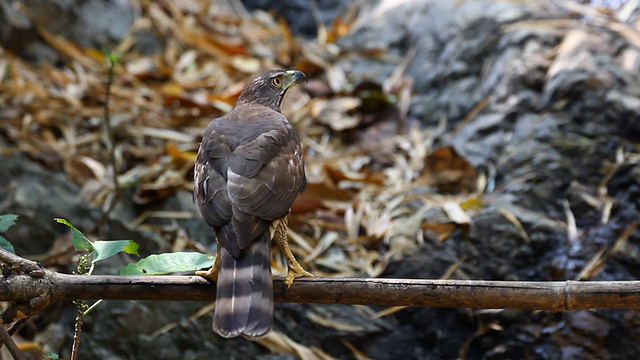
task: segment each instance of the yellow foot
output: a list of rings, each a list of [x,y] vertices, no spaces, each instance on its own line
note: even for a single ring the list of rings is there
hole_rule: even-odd
[[[197,271],[194,273],[198,276],[217,282],[217,281],[219,266],[220,249],[220,245],[218,245],[217,249],[217,253],[213,264],[211,268],[206,271]]]
[[[315,277],[314,275],[307,271],[303,269],[301,265],[296,261],[297,268],[293,270],[293,268],[288,270],[288,273],[285,279],[285,284],[287,285],[287,289],[291,287],[295,279],[299,277]]]
[[[213,265],[209,270],[205,271],[197,271],[194,273],[198,276],[217,282],[218,272],[218,268],[214,269]]]
[[[287,216],[279,220],[276,220],[272,225],[271,229],[273,238],[279,246],[285,256],[288,266],[288,272],[285,281],[287,288],[290,288],[296,278],[305,276],[308,277],[314,277],[314,275],[307,271],[300,265],[291,251],[288,242],[287,230],[288,216]]]

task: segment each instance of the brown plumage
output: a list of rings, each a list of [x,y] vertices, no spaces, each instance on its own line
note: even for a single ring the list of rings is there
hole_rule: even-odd
[[[233,109],[225,115],[211,121],[205,131],[197,156],[194,172],[194,198],[205,221],[213,228],[218,244],[218,255],[211,271],[199,274],[217,280],[216,305],[213,322],[214,331],[224,337],[234,337],[240,335],[251,338],[263,337],[271,328],[273,323],[273,288],[270,264],[270,240],[275,236],[289,258],[290,252],[286,244],[286,232],[276,230],[285,227],[290,208],[298,193],[304,190],[306,181],[300,142],[291,125],[280,111],[281,100],[290,87],[306,79],[302,72],[295,70],[272,70],[253,77],[244,88]],[[305,273],[294,258],[292,266],[299,275]]]

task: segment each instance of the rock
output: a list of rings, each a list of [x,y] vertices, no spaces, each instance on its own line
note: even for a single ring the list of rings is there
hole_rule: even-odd
[[[482,87],[481,74],[500,53],[499,49],[504,36],[502,26],[522,20],[550,17],[556,15],[547,11],[541,2],[478,1],[456,2],[409,0],[401,1],[385,0],[361,14],[352,32],[337,42],[340,47],[351,56],[341,57],[337,64],[352,79],[373,78],[381,84],[397,66],[398,62],[414,51],[405,73],[413,79],[415,94],[412,112],[428,124],[435,124],[441,116],[446,115],[448,119],[453,120],[461,118],[493,89]],[[375,57],[367,55],[377,50],[383,52],[385,56]]]
[[[351,1],[331,0],[298,0],[280,1],[258,0],[243,0],[242,2],[248,10],[253,10],[257,9],[275,12],[279,16],[285,18],[293,34],[309,38],[313,38],[317,36],[317,23],[313,13],[313,2],[317,3],[319,21],[328,26],[330,26],[334,19],[338,16],[345,13],[351,4]]]
[[[91,48],[101,50],[111,50],[125,37],[138,14],[131,2],[120,0],[89,0],[85,1],[63,0],[18,0],[0,2],[0,45],[26,59],[39,62],[56,64],[64,60],[42,39],[35,25],[54,35],[59,36],[82,48]],[[145,49],[137,49],[144,53],[158,50],[159,41],[156,36],[144,31],[140,31],[140,36],[147,39]],[[27,10],[22,12],[21,7]]]

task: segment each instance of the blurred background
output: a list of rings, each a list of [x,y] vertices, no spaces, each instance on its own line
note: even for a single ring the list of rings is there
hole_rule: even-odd
[[[172,251],[215,252],[215,239],[192,203],[193,165],[203,128],[212,119],[229,111],[248,77],[269,68],[295,68],[306,72],[310,82],[289,91],[282,108],[302,139],[307,164],[308,188],[294,203],[289,235],[296,258],[316,276],[497,280],[637,280],[640,274],[640,207],[640,26],[636,1],[380,0],[375,1],[303,0],[277,2],[262,0],[1,0],[0,11],[0,214],[19,214],[18,222],[5,235],[21,256],[36,260],[53,270],[71,274],[78,262],[66,227],[52,220],[64,217],[93,239],[131,239],[140,244],[141,256]],[[635,359],[640,353],[640,319],[638,309],[603,310],[556,313],[530,311],[375,307],[339,305],[275,304],[275,331],[258,342],[214,336],[207,302],[106,301],[85,319],[79,359]],[[30,320],[15,340],[37,360],[44,352],[69,357],[76,311],[74,304],[58,304]],[[96,273],[113,274],[137,257],[123,255],[97,266]],[[284,275],[284,259],[274,250],[274,274]]]

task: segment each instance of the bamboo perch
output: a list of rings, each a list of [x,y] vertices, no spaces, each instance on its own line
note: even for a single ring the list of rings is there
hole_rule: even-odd
[[[459,307],[488,309],[493,308],[560,311],[605,308],[629,308],[640,307],[640,281],[594,281],[590,282],[572,281],[539,282],[523,281],[488,281],[363,278],[302,278],[296,280],[291,288],[287,289],[282,278],[274,281],[275,300],[279,302],[400,306]],[[47,271],[45,275],[38,278],[27,275],[20,275],[0,278],[0,301],[26,301],[48,297],[51,303],[64,301],[97,299],[120,300],[163,300],[184,301],[189,300],[210,301],[215,298],[215,287],[204,279],[196,276],[108,276],[104,275],[82,276],[61,274]]]
[[[275,279],[274,284],[275,300],[279,302],[403,306],[454,307],[492,309],[513,309],[559,311],[607,308],[640,308],[640,281],[557,281],[551,282],[531,281],[439,280],[372,278],[302,278],[296,280],[291,288],[287,289],[283,279]],[[43,269],[39,264],[4,251],[0,251],[0,262],[4,274],[0,278],[0,301],[13,301],[16,309],[26,314],[36,312],[51,303],[65,301],[98,299],[117,300],[133,300],[212,301],[215,297],[215,286],[199,276],[121,276],[99,275],[86,276],[62,274]]]

